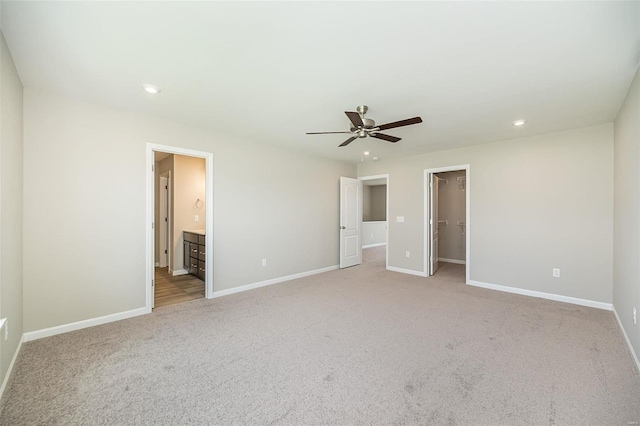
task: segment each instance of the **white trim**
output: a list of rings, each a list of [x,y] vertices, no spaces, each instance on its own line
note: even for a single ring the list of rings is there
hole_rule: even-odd
[[[391,271],[396,272],[413,275],[423,277],[427,277],[427,275],[422,271],[418,271],[401,268],[389,266],[387,266],[387,270]]]
[[[0,320],[0,330],[2,330],[2,327],[3,329],[5,323],[7,322],[7,318],[3,318],[1,319]]]
[[[470,164],[463,164],[465,165],[450,166],[426,169],[424,171],[423,184],[424,220],[423,253],[424,259],[423,269],[427,277],[429,273],[429,264],[428,260],[430,256],[429,249],[429,241],[430,237],[429,230],[429,221],[430,211],[428,191],[429,191],[429,175],[433,173],[437,173],[453,171],[465,171],[466,182],[465,189],[465,231],[466,245],[465,280],[468,285],[470,282],[471,258],[471,242],[470,238],[471,232],[471,213],[470,209],[471,203],[471,194]]]
[[[624,328],[617,312],[614,305],[612,310],[618,325],[625,339],[630,352],[635,362],[636,366],[637,372],[640,373],[640,362],[636,353]]]
[[[23,334],[23,340],[27,342],[64,333],[113,322],[138,316],[150,313],[152,309],[145,307],[131,310],[75,322],[38,330],[31,332],[27,332]]]
[[[359,178],[359,179],[364,180],[372,180],[386,178],[388,179],[389,175],[387,174],[380,174],[378,175],[371,175],[360,177]]]
[[[160,265],[160,263],[159,262],[155,262],[155,267],[159,267]]]
[[[613,307],[611,303],[607,303],[572,297],[543,292],[506,286],[487,283],[471,280],[469,280],[467,284],[472,286],[516,294],[527,296],[540,298],[567,303],[611,311]]]
[[[181,270],[176,270],[172,271],[172,276],[177,276],[184,275],[188,274],[188,271],[184,269],[179,269]]]
[[[15,351],[6,373],[4,379],[0,388],[0,402],[2,397],[8,383],[14,366],[18,355],[20,351],[22,344],[25,340],[23,334]]]
[[[363,244],[362,249],[377,247],[382,246],[386,246],[386,243],[378,243],[374,244],[364,245]]]
[[[381,174],[377,175],[372,175],[359,177],[360,180],[370,180],[386,178],[386,221],[378,221],[381,222],[387,222],[386,231],[386,241],[385,245],[388,245],[389,241],[389,210],[390,178],[390,174]],[[385,265],[386,269],[389,269],[389,253],[390,249],[387,248],[385,256]],[[367,246],[363,246],[362,248],[374,247],[376,245],[369,245]]]
[[[213,294],[213,298],[221,297],[258,288],[275,284],[296,279],[327,272],[339,269],[339,264],[327,267],[318,269],[281,277],[268,280],[245,285],[224,290],[216,291]]]
[[[445,258],[439,257],[438,260],[439,261],[450,263],[459,264],[466,264],[466,261],[462,260]]]
[[[214,263],[212,247],[214,230],[213,225],[213,153],[150,143],[146,143],[146,150],[146,223],[145,227],[146,231],[146,275],[145,284],[146,302],[145,309],[152,310],[154,296],[151,283],[154,278],[155,251],[154,246],[154,231],[153,227],[155,206],[154,201],[155,194],[154,189],[155,181],[153,168],[155,151],[201,158],[205,158],[205,193],[207,217],[205,223],[205,242],[207,247],[206,256],[205,297],[209,299],[213,298],[214,289],[213,276]]]
[[[167,252],[166,258],[168,270],[171,273],[173,273],[173,269],[171,264],[171,260],[173,257],[173,250],[171,242],[172,241],[173,221],[173,210],[172,205],[173,201],[172,196],[172,172],[170,169],[167,173],[168,177],[167,182],[168,189],[167,192],[167,205],[168,209],[167,216],[168,223],[166,240]],[[152,309],[154,306],[152,304]],[[155,200],[154,203],[155,206]]]
[[[163,173],[159,174],[158,178],[159,188],[159,206],[158,217],[159,221],[158,238],[160,245],[158,249],[158,259],[157,266],[165,267],[169,265],[169,245],[170,232],[169,228],[170,220],[170,192],[171,170]],[[154,210],[155,208],[155,199],[154,201]],[[154,213],[154,220],[155,218],[155,211]]]

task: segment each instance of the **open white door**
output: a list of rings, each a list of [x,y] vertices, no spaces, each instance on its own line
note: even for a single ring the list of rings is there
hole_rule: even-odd
[[[361,235],[362,209],[363,202],[362,191],[362,181],[357,179],[342,177],[340,179],[340,268],[344,268],[361,264],[362,260]]]
[[[430,220],[429,224],[430,228],[429,267],[429,275],[434,275],[438,268],[438,192],[438,179],[434,173],[430,173]]]

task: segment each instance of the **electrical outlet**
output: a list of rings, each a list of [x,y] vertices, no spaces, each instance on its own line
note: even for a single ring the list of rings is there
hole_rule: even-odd
[[[633,308],[633,321],[634,325],[637,324],[637,313],[635,305]]]
[[[410,258],[410,252],[408,251],[406,251],[406,257],[409,258]]]
[[[4,328],[4,339],[5,341],[8,340],[9,334],[8,323],[8,319],[5,323]]]
[[[262,260],[262,265],[263,267],[267,265],[267,259],[265,258],[263,259]]]
[[[199,217],[198,215],[194,215],[194,221],[197,222],[199,221]]]
[[[552,275],[557,278],[560,277],[560,269],[558,268],[553,268]]]

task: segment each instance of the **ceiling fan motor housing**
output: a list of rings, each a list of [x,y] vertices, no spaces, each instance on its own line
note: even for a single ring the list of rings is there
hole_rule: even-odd
[[[362,128],[367,130],[375,128],[375,122],[373,119],[367,118],[362,118],[363,126]],[[352,126],[350,130],[353,132],[360,130],[360,128],[357,128]]]
[[[375,122],[373,119],[367,118],[363,118],[362,120],[364,124],[364,128],[367,129],[371,129],[375,127]]]

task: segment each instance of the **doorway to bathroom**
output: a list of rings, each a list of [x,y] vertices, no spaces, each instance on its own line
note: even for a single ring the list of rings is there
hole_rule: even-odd
[[[212,216],[213,204],[212,167],[213,155],[209,153],[147,143],[148,174],[147,187],[147,216],[150,226],[147,233],[147,276],[149,284],[146,295],[148,309],[205,297],[213,298],[213,259],[212,252],[213,242],[212,238],[213,230]]]

